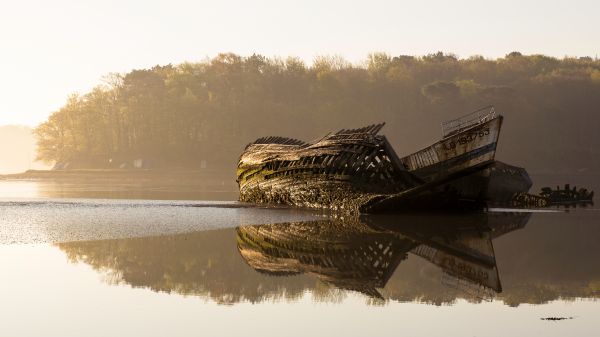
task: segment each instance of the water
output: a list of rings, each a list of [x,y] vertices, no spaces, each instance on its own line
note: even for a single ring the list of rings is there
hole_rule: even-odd
[[[3,278],[0,287],[0,335],[13,336],[179,336],[202,335],[237,336],[241,335],[332,336],[398,335],[419,336],[597,336],[600,326],[596,316],[600,309],[600,244],[600,210],[593,207],[530,213],[504,209],[473,215],[427,215],[339,217],[311,211],[265,208],[229,201],[151,200],[152,196],[138,191],[135,199],[93,199],[95,187],[71,198],[58,198],[51,193],[39,194],[33,183],[0,182],[0,272]]]
[[[314,213],[290,209],[265,209],[238,202],[180,201],[85,199],[21,199],[16,201],[0,201],[0,244],[44,243],[133,237],[181,233],[220,228],[236,227],[241,223],[258,224],[273,222],[306,220],[315,218]]]

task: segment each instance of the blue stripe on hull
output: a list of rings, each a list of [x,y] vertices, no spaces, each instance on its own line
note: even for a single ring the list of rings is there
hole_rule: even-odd
[[[453,167],[458,166],[474,159],[480,156],[487,154],[496,150],[497,143],[495,142],[460,155],[450,159],[413,171],[411,172],[413,173],[421,178],[428,180],[432,178],[439,173],[446,172]]]

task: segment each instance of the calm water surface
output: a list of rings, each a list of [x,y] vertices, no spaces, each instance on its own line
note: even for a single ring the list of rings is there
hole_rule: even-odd
[[[131,192],[132,198],[108,199],[94,187],[65,198],[34,182],[0,182],[0,311],[2,336],[195,336],[199,335],[328,336],[406,335],[412,336],[599,336],[600,301],[600,210],[593,207],[532,213],[507,210],[467,215],[333,217],[326,214],[297,210],[261,208],[229,201],[153,200],[153,193]]]

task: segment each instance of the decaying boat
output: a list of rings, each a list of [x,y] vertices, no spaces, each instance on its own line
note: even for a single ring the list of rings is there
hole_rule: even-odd
[[[421,150],[402,158],[401,161],[406,169],[426,181],[434,181],[440,178],[459,171],[492,162],[494,158],[503,118],[495,112],[494,107],[488,106],[456,119],[442,123],[442,129],[443,139]]]
[[[283,203],[302,207],[325,208],[372,213],[377,212],[387,212],[424,205],[434,208],[438,206],[453,206],[456,201],[465,202],[464,198],[457,198],[456,192],[447,187],[448,183],[485,168],[493,163],[503,117],[490,108],[483,113],[483,109],[444,124],[444,138],[431,146],[406,157],[399,158],[384,135],[378,134],[384,124],[378,124],[356,129],[342,130],[310,143],[283,137],[271,137],[261,138],[246,147],[239,160],[237,174],[241,201],[265,203]],[[476,208],[481,206],[480,200],[471,200]]]
[[[560,189],[558,185],[555,190],[549,187],[543,187],[541,191],[540,195],[548,200],[550,204],[557,205],[581,204],[582,205],[589,204],[593,203],[594,191],[589,191],[585,188],[581,188],[577,189],[575,186],[571,189],[569,184],[565,184],[564,189]]]
[[[247,146],[239,161],[237,175],[241,201],[268,203],[282,203],[304,207],[329,208],[339,210],[355,210],[373,197],[380,195],[392,195],[422,185],[423,181],[405,169],[386,138],[378,133],[384,124],[378,124],[358,129],[342,130],[311,143],[280,137],[271,137],[261,138]]]
[[[488,204],[497,205],[505,205],[511,203],[514,196],[518,193],[527,193],[532,186],[532,182],[526,170],[522,168],[494,160],[495,151],[499,135],[484,136],[500,131],[502,118],[496,118],[496,114],[493,106],[487,106],[463,117],[442,123],[443,140],[400,159],[409,171],[425,181],[431,181],[467,167],[477,167],[478,163],[483,163],[482,168],[450,181],[441,188],[454,191],[456,197],[468,200],[485,200]],[[455,151],[457,144],[465,145]]]

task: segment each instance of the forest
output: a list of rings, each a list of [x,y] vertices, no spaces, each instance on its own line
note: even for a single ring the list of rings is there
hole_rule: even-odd
[[[36,128],[39,160],[55,164],[56,168],[131,168],[136,167],[223,170],[234,172],[238,157],[246,144],[261,136],[285,136],[308,140],[322,136],[328,132],[385,121],[387,126],[382,130],[401,157],[436,141],[441,137],[440,122],[460,116],[483,106],[492,105],[505,116],[497,158],[536,172],[599,172],[600,166],[600,60],[587,57],[566,57],[561,59],[540,55],[523,55],[516,51],[496,60],[477,56],[462,58],[440,52],[424,56],[394,56],[376,52],[359,64],[353,64],[338,56],[319,56],[309,66],[299,58],[269,58],[259,55],[245,57],[228,53],[201,62],[159,66],[131,71],[125,74],[109,74],[90,92],[70,95],[62,107]]]

